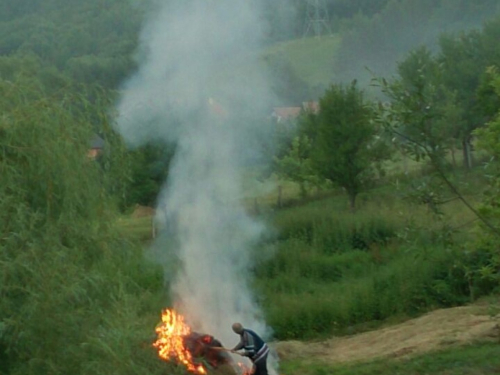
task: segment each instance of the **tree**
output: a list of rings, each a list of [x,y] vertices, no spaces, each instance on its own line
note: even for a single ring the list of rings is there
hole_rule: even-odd
[[[440,44],[441,51],[438,57],[438,61],[442,67],[442,76],[443,82],[447,89],[455,94],[455,100],[457,107],[461,109],[461,117],[456,131],[460,138],[463,150],[465,168],[472,167],[471,141],[474,130],[482,126],[491,116],[491,109],[488,109],[488,101],[497,99],[491,90],[486,90],[483,83],[485,70],[488,66],[500,64],[500,50],[497,45],[500,37],[500,18],[497,18],[487,23],[481,31],[475,30],[458,35],[446,35],[441,37]]]
[[[402,123],[398,127],[398,131],[402,136],[395,138],[400,140],[400,145],[403,150],[412,152],[418,159],[422,156],[426,157],[425,153],[421,154],[422,149],[415,153],[416,149],[408,150],[408,145],[413,144],[407,140],[417,141],[429,148],[430,152],[439,153],[442,157],[446,151],[451,150],[453,160],[455,160],[453,151],[460,138],[460,130],[463,126],[463,111],[456,103],[456,95],[448,90],[442,82],[443,68],[432,55],[429,49],[425,47],[421,47],[408,54],[407,58],[398,64],[399,81],[392,84],[392,91],[388,96],[393,99],[392,105],[405,107],[414,114],[419,113],[423,115],[418,120],[415,116],[402,119]]]
[[[490,161],[486,166],[490,177],[490,181],[485,199],[481,208],[481,212],[493,222],[496,227],[500,228],[500,180],[498,173],[500,169],[500,103],[497,107],[497,116],[483,128],[475,130],[474,134],[478,139],[478,147],[487,152],[490,157]],[[491,68],[487,70],[490,77],[490,84],[500,99],[500,74],[496,68]]]
[[[297,135],[292,141],[291,147],[285,155],[281,158],[275,158],[276,167],[278,174],[299,184],[300,188],[301,197],[304,198],[307,196],[308,184],[318,184],[318,178],[314,170],[310,157],[312,146],[311,140],[305,135]]]
[[[402,79],[391,82],[387,82],[384,78],[378,80],[383,93],[389,98],[390,102],[379,106],[378,120],[385,128],[389,132],[405,141],[405,146],[411,156],[417,161],[425,158],[429,161],[437,175],[445,184],[457,199],[461,200],[476,216],[487,227],[496,234],[500,234],[500,229],[494,225],[464,197],[448,177],[446,171],[446,144],[440,136],[439,125],[445,117],[443,107],[437,105],[440,91],[439,87],[427,80],[424,74],[415,76],[410,87]],[[405,129],[411,129],[411,132],[406,132]]]
[[[485,166],[487,173],[488,181],[481,206],[479,207],[479,211],[487,221],[488,225],[483,222],[481,224],[481,235],[475,245],[476,252],[481,252],[486,255],[487,263],[474,273],[479,275],[482,281],[493,283],[497,288],[500,283],[500,253],[498,249],[498,239],[500,235],[500,179],[499,175],[500,169],[500,100],[496,107],[497,115],[485,127],[475,130],[473,134],[478,138],[477,147],[482,150],[488,153],[490,160]],[[491,87],[496,94],[498,99],[500,99],[500,74],[497,68],[490,67],[487,71],[487,75]],[[490,226],[494,227],[497,231],[492,231]]]
[[[0,373],[5,374],[81,374],[90,372],[103,375],[116,371],[122,374],[150,373],[159,374],[165,371],[165,367],[148,348],[149,323],[155,317],[146,312],[158,309],[163,287],[162,273],[143,261],[142,249],[133,247],[116,232],[114,202],[108,194],[108,182],[99,165],[87,157],[89,139],[94,132],[87,105],[75,106],[87,100],[84,95],[61,91],[58,96],[47,94],[43,85],[31,75],[19,74],[11,80],[0,79],[0,167],[2,179],[0,186],[0,296]],[[155,301],[144,296],[156,294]],[[118,151],[115,147],[112,152],[118,157]]]
[[[372,121],[373,110],[369,104],[365,101],[363,92],[356,87],[356,82],[346,87],[339,85],[333,85],[320,100],[320,110],[315,120],[315,136],[311,158],[314,166],[320,176],[345,189],[348,195],[350,207],[354,211],[357,195],[373,181],[374,173],[374,162],[383,158],[387,157],[386,148],[382,141],[377,141],[377,129]]]
[[[173,155],[173,148],[160,142],[154,142],[143,146],[135,150],[128,152],[131,159],[131,175],[130,182],[127,188],[125,203],[129,206],[136,204],[147,206],[154,206],[157,202],[158,195],[163,185],[167,178],[170,162]]]

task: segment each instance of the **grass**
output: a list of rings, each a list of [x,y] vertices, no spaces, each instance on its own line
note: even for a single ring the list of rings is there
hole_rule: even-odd
[[[343,334],[374,326],[373,322],[380,324],[394,316],[414,316],[435,308],[459,305],[470,301],[471,292],[483,287],[467,284],[465,268],[485,259],[470,260],[460,246],[473,236],[470,232],[473,216],[462,203],[456,200],[442,206],[443,216],[437,216],[424,205],[416,204],[402,199],[403,185],[399,194],[393,185],[384,185],[360,196],[358,211],[354,214],[350,213],[345,196],[338,195],[277,211],[271,217],[270,226],[275,229],[275,241],[258,249],[259,258],[267,259],[256,266],[256,285],[262,297],[261,302],[278,339],[295,339],[312,338],[327,334]],[[472,184],[465,191],[472,194],[478,188]]]
[[[253,198],[263,207],[260,218],[267,221],[275,233],[256,249],[258,262],[255,267],[255,285],[268,322],[273,327],[276,339],[310,339],[332,334],[340,335],[372,329],[396,318],[400,319],[416,316],[438,307],[456,306],[471,301],[471,295],[482,296],[491,289],[490,285],[477,284],[466,277],[466,267],[483,267],[489,259],[483,254],[472,259],[462,247],[471,236],[470,230],[473,216],[461,202],[454,200],[442,206],[443,215],[437,216],[426,206],[403,199],[409,182],[425,177],[418,171],[414,171],[397,185],[387,183],[359,196],[357,213],[351,214],[345,194],[333,191],[325,198],[302,202],[275,211],[268,209],[276,204],[270,186],[248,186],[246,202],[250,209],[253,202],[250,193],[255,189]],[[120,223],[124,236],[146,242],[151,236],[151,218],[123,218]],[[481,182],[472,175],[464,191],[472,200]],[[282,193],[291,202],[294,198],[293,184],[277,180],[287,187]],[[456,172],[455,177],[465,182],[463,176]]]
[[[263,58],[270,59],[277,57],[282,57],[289,62],[296,75],[311,86],[325,85],[333,81],[333,64],[340,42],[340,35],[333,35],[320,38],[307,38],[294,40],[276,44],[266,49],[263,54]]]
[[[281,365],[280,373],[288,375],[325,375],[329,374],[344,375],[377,375],[381,374],[388,375],[483,375],[500,374],[500,344],[478,344],[469,346],[448,349],[443,351],[431,353],[405,360],[390,359],[380,360],[364,363],[359,363],[340,365],[313,363],[309,360],[284,361]]]
[[[141,243],[146,244],[152,239],[152,218],[148,216],[149,217],[141,217],[137,218],[129,216],[123,216],[118,219],[117,225],[118,229],[122,237],[132,241]]]

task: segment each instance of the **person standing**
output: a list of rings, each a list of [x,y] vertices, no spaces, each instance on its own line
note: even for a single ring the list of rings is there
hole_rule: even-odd
[[[245,328],[239,323],[235,323],[231,326],[233,331],[240,336],[240,342],[231,350],[236,352],[242,349],[244,350],[241,354],[249,358],[253,364],[253,375],[268,375],[267,366],[267,359],[269,352],[269,348],[263,339],[253,331]]]

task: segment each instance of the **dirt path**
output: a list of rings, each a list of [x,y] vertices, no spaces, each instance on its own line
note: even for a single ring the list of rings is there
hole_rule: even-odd
[[[415,319],[389,327],[352,336],[335,338],[320,342],[309,343],[294,341],[279,342],[273,345],[281,359],[304,358],[310,358],[315,361],[323,361],[331,363],[337,363],[369,360],[379,358],[400,358],[444,348],[454,345],[462,345],[474,342],[496,341],[500,343],[500,310],[498,306],[484,305],[469,306],[437,310]]]

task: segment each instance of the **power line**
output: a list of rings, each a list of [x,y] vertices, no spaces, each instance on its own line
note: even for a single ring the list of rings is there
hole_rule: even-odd
[[[304,37],[306,37],[312,33],[315,37],[320,37],[323,35],[328,35],[332,34],[332,32],[329,23],[329,17],[328,10],[325,0],[304,0],[307,2],[306,9],[306,15]]]

